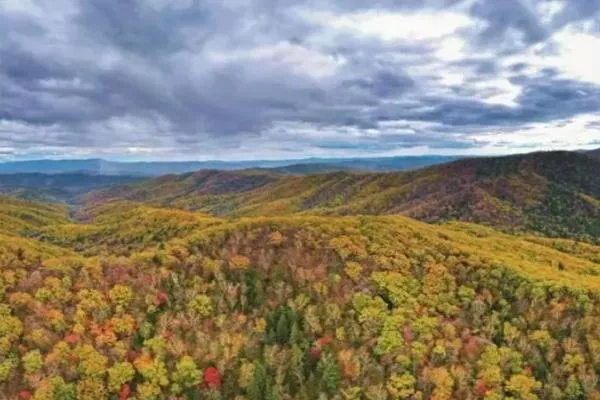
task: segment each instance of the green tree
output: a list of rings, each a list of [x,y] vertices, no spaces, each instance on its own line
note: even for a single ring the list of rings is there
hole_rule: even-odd
[[[0,362],[0,383],[2,383],[8,381],[15,369],[18,362],[15,358],[8,358]]]
[[[0,356],[9,352],[12,345],[21,335],[23,331],[23,325],[19,319],[11,315],[10,314],[10,309],[5,305],[0,305]]]
[[[85,377],[78,380],[77,387],[77,400],[106,400],[108,396],[106,389],[102,380],[96,377]]]
[[[287,312],[282,312],[278,320],[276,327],[276,338],[277,342],[281,344],[285,344],[288,342],[290,334],[289,326],[289,322],[287,318]]]
[[[119,309],[123,309],[128,306],[132,299],[133,295],[132,289],[130,287],[123,285],[115,285],[109,292],[109,297],[113,304]]]
[[[411,398],[415,393],[415,386],[417,382],[415,378],[410,374],[407,373],[403,374],[394,374],[390,377],[386,386],[387,390],[391,397],[395,400],[406,399]]]
[[[578,380],[576,376],[572,375],[568,378],[566,389],[564,391],[564,400],[583,400],[585,397],[581,385]]]
[[[200,383],[202,374],[192,357],[188,356],[184,356],[176,363],[175,370],[172,374],[172,392],[178,394],[187,389],[197,385]]]
[[[118,393],[121,388],[123,384],[130,382],[133,378],[135,374],[135,371],[131,363],[127,362],[121,362],[113,365],[107,370],[108,374],[108,389],[110,393]]]
[[[32,350],[24,355],[22,359],[22,363],[26,374],[32,375],[38,372],[43,366],[43,359],[41,354],[39,350]]]
[[[67,383],[62,377],[58,376],[53,378],[52,379],[52,400],[77,400],[77,386],[73,383]]]
[[[82,375],[90,377],[102,377],[106,373],[107,359],[104,355],[100,354],[95,348],[90,345],[82,345],[75,349],[75,353],[79,358],[79,371]]]
[[[317,372],[321,378],[321,386],[323,390],[327,393],[331,395],[335,394],[338,390],[341,379],[341,375],[339,367],[337,362],[334,357],[330,353],[326,352],[322,356],[318,363],[317,368]]]
[[[205,295],[198,295],[188,302],[188,310],[193,314],[197,315],[201,317],[208,317],[212,312],[213,308],[211,299]]]
[[[254,364],[254,373],[252,381],[246,390],[247,396],[249,400],[264,400],[264,396],[267,390],[267,371],[265,365],[257,361]]]
[[[541,388],[541,384],[531,377],[525,375],[519,374],[511,377],[506,384],[506,390],[518,399],[521,400],[537,400],[538,396],[534,392]]]
[[[238,384],[242,389],[246,389],[252,383],[254,376],[255,369],[255,365],[245,360],[241,363],[238,380]]]

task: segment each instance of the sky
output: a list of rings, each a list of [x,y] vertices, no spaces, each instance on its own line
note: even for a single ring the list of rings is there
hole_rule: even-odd
[[[600,0],[89,0],[0,0],[0,160],[43,158],[102,158],[120,160],[282,159],[312,157],[423,155],[485,155],[561,149],[589,149],[600,146]]]

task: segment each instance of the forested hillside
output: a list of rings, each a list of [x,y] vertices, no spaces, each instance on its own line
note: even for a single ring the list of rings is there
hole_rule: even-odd
[[[289,176],[263,170],[250,170],[238,172],[208,171],[163,177],[128,186],[116,187],[89,195],[88,201],[94,203],[125,199],[157,205],[199,211],[218,216],[243,216],[286,215],[298,213],[324,215],[402,215],[428,222],[455,220],[485,224],[511,231],[537,232],[550,236],[597,240],[600,236],[600,160],[581,153],[569,152],[548,152],[505,157],[469,159],[409,172],[387,173],[363,173],[341,172],[303,176]]]
[[[299,216],[222,219],[186,211],[156,208],[131,202],[104,204],[82,210],[78,221],[69,219],[63,207],[4,199],[0,205],[0,314],[0,392],[8,399],[96,400],[105,399],[370,399],[599,399],[600,331],[600,247],[563,239],[518,238],[473,224],[429,225],[399,216],[330,217]]]

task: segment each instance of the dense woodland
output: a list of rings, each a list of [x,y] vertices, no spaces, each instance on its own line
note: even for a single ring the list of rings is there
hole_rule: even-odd
[[[165,399],[279,400],[514,399],[600,399],[600,247],[598,243],[599,177],[579,156],[558,153],[563,167],[548,168],[548,157],[497,159],[485,165],[470,160],[405,174],[333,174],[285,178],[265,172],[208,172],[175,176],[91,194],[78,211],[57,204],[0,198],[0,398],[28,400]],[[505,214],[475,213],[475,203],[465,198],[467,210],[456,209],[453,202],[429,224],[402,216],[391,205],[395,199],[437,197],[443,176],[453,176],[455,188],[479,186]],[[409,188],[430,188],[429,194],[414,194]],[[472,223],[476,214],[482,222],[503,230]],[[539,185],[515,190],[534,181]],[[427,203],[422,212],[436,208]]]

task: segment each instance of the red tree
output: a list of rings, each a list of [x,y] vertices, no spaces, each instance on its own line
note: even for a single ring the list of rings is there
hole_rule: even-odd
[[[19,392],[18,396],[20,400],[29,400],[32,398],[32,394],[28,391],[23,391]]]
[[[203,377],[205,385],[210,389],[216,389],[220,388],[221,384],[221,375],[218,369],[212,366],[205,369]]]
[[[130,384],[123,384],[119,392],[118,397],[119,400],[124,400],[128,399],[130,394],[131,394],[131,389],[129,385]]]

